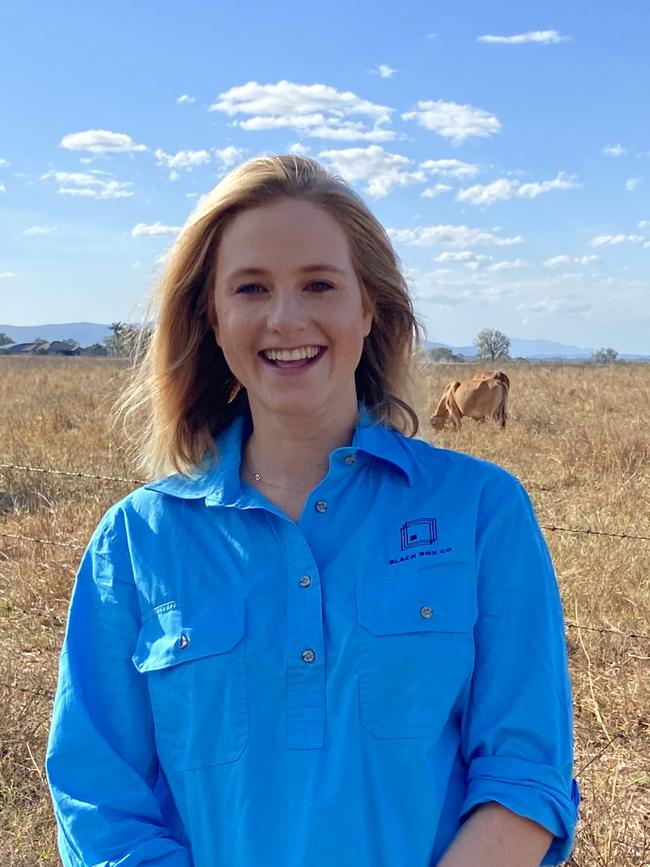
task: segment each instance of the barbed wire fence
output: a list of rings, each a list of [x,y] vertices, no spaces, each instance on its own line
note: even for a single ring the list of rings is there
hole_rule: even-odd
[[[123,485],[139,486],[146,484],[146,480],[124,476],[83,472],[0,462],[0,470],[106,482]],[[556,524],[539,524],[542,529],[552,533],[568,533],[594,537],[643,542],[650,542],[650,536],[634,533],[596,530],[589,527],[583,528],[569,527]],[[77,542],[49,539],[17,533],[0,531],[0,540],[4,539],[14,542],[49,546],[66,549],[76,552],[83,552],[87,546]],[[650,641],[650,634],[645,634],[583,624],[564,618],[565,627],[578,630],[579,635],[584,631],[606,634],[634,640]],[[0,680],[0,688],[23,693],[34,698],[42,698],[51,702],[54,698],[54,689],[40,686],[25,686]],[[604,755],[615,742],[625,742],[628,738],[628,730],[615,732],[601,748],[575,771],[576,777],[581,779],[585,770]],[[572,859],[570,863],[577,863]]]
[[[148,480],[122,476],[38,467],[22,464],[0,463],[0,470],[84,479],[141,486]],[[567,527],[554,524],[540,524],[541,528],[551,532],[562,532],[594,536],[650,542],[650,536],[621,532],[602,531],[589,528],[579,528]],[[47,545],[79,551],[85,551],[86,545],[73,542],[48,539],[16,533],[0,532],[0,537],[16,541]],[[642,640],[650,640],[650,635],[627,632],[620,630],[581,624],[565,619],[565,625],[576,629]]]

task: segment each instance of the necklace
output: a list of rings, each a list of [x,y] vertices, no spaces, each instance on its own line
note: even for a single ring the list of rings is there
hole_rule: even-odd
[[[255,479],[256,481],[261,482],[265,485],[290,491],[303,494],[307,492],[310,488],[300,488],[300,489],[270,482],[262,478],[262,476],[259,472],[250,470],[244,465],[248,462],[247,455],[244,460],[244,464],[242,466],[243,471],[249,476]]]

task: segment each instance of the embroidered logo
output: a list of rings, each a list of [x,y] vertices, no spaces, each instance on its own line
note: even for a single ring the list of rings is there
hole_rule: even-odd
[[[437,540],[437,524],[435,518],[427,518],[405,522],[400,529],[401,545],[401,550],[404,551],[419,546],[430,545]]]

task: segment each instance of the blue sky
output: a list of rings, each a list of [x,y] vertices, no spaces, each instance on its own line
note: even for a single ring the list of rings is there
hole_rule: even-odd
[[[0,163],[0,323],[135,320],[161,266],[159,261],[199,198],[236,164],[259,154],[294,150],[313,156],[348,179],[392,235],[429,338],[457,345],[469,343],[482,327],[496,327],[512,337],[552,339],[584,346],[612,346],[620,352],[650,353],[650,17],[646,0],[614,3],[473,0],[469,2],[266,3],[132,2],[52,4],[27,0],[2,12]]]

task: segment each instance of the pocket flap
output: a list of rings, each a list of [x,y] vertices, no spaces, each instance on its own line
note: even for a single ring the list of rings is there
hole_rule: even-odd
[[[376,582],[366,577],[357,586],[358,617],[362,625],[376,635],[428,632],[464,632],[472,629],[478,614],[475,588],[472,569],[459,563],[413,570],[409,574],[382,576]]]
[[[226,600],[222,598],[199,600],[183,603],[174,601],[162,604],[153,609],[142,624],[132,661],[138,671],[144,672],[162,669],[210,655],[228,652],[243,638],[245,631],[245,601],[243,597],[233,597]]]

